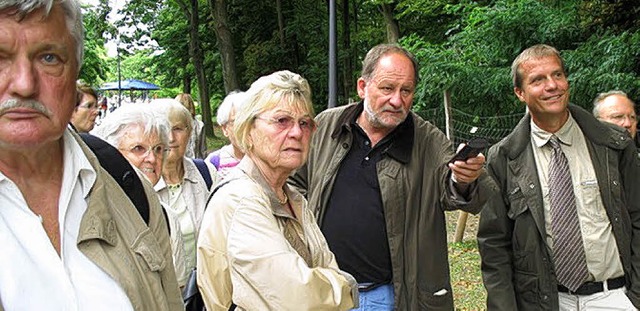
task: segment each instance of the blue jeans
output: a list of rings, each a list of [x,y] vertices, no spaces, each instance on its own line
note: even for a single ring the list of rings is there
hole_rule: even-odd
[[[359,292],[359,308],[351,310],[364,311],[392,311],[394,306],[394,290],[392,284],[385,284],[366,292],[362,291]]]

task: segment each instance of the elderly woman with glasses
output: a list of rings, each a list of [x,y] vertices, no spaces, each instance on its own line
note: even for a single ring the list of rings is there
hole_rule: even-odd
[[[309,84],[301,76],[288,71],[280,71],[256,80],[247,92],[247,102],[235,115],[234,132],[245,155],[238,165],[221,182],[209,201],[198,242],[198,284],[208,310],[228,310],[234,303],[238,310],[341,310],[353,308],[358,299],[357,284],[352,276],[340,270],[303,196],[286,184],[287,176],[305,163],[309,150],[310,139],[315,127]]]
[[[90,133],[101,138],[117,148],[133,166],[137,168],[147,179],[154,186],[160,179],[162,175],[162,168],[163,160],[166,154],[169,138],[169,124],[164,120],[157,118],[148,105],[138,104],[124,105],[108,115],[99,126]]]
[[[215,168],[202,160],[189,158],[185,156],[193,128],[192,117],[189,111],[176,100],[167,98],[153,100],[149,105],[154,108],[154,113],[160,118],[168,121],[170,128],[170,132],[168,144],[168,153],[164,161],[162,171],[162,178],[154,187],[161,201],[166,207],[167,214],[178,220],[180,227],[178,234],[182,236],[184,256],[181,261],[183,268],[176,272],[179,285],[184,286],[188,280],[189,275],[196,266],[196,243],[207,200],[209,196],[211,186],[217,179]]]
[[[169,139],[169,123],[164,119],[158,117],[147,104],[130,104],[122,106],[106,116],[101,124],[90,133],[101,138],[119,150],[123,155],[137,170],[139,174],[145,177],[153,185],[157,185],[162,177],[163,162],[167,154]],[[179,221],[176,217],[168,217],[173,261],[177,276],[181,273],[188,273],[184,263],[184,241],[179,233],[181,229]],[[165,211],[169,208],[161,202]],[[178,284],[184,287],[184,282]],[[165,212],[168,216],[172,214]]]

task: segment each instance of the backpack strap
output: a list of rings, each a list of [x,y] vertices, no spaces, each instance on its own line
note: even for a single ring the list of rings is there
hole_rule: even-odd
[[[208,189],[211,189],[211,187],[213,183],[209,170],[204,160],[203,159],[193,158],[192,160],[203,178],[204,179]]]
[[[137,174],[131,165],[127,160],[117,149],[98,137],[85,133],[78,134],[94,153],[98,159],[101,165],[114,179],[125,192],[147,225],[149,224],[149,203],[145,193],[143,185]]]

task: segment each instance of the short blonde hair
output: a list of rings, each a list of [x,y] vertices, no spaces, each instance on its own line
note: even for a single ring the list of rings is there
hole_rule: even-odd
[[[311,90],[307,80],[298,74],[285,70],[261,77],[252,84],[250,88],[246,92],[245,102],[240,110],[236,112],[233,130],[239,147],[246,153],[252,150],[253,146],[250,141],[249,136],[256,118],[262,113],[277,106],[283,106],[290,107],[301,110],[308,114],[312,119],[315,115],[311,98]]]
[[[522,74],[520,70],[520,66],[525,62],[533,59],[537,59],[549,56],[555,56],[559,60],[564,74],[567,75],[567,73],[564,62],[558,50],[551,46],[543,44],[537,44],[526,49],[517,56],[514,60],[511,67],[511,74],[513,82],[513,86],[518,88],[522,88]]]

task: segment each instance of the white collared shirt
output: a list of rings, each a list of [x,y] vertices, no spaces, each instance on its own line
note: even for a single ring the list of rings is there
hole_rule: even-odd
[[[581,232],[584,244],[588,270],[591,275],[590,280],[601,281],[625,275],[623,269],[612,228],[601,198],[598,182],[584,135],[571,115],[568,120],[555,134],[560,141],[562,150],[567,158],[571,174]],[[551,215],[548,179],[548,168],[552,150],[550,146],[546,145],[552,134],[540,129],[532,120],[531,125],[532,136],[531,141],[542,191],[547,242],[549,246],[553,248],[553,239],[551,231]]]
[[[62,186],[59,201],[59,218],[61,238],[61,252],[60,257],[53,247],[41,223],[39,216],[32,212],[16,184],[0,172],[0,260],[0,299],[4,310],[133,310],[131,303],[121,286],[76,248],[81,219],[87,208],[87,197],[96,179],[96,173],[77,142],[67,129],[64,135],[63,175]]]

